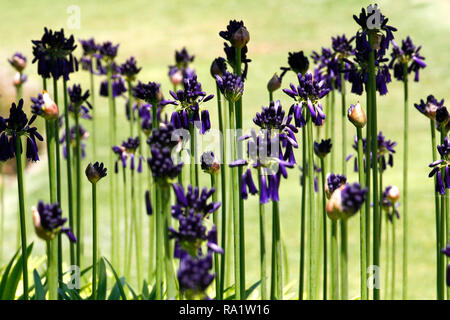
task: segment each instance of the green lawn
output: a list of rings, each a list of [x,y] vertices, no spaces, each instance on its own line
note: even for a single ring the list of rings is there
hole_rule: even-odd
[[[76,39],[94,36],[97,41],[109,40],[120,43],[118,62],[122,62],[132,54],[143,68],[139,78],[144,81],[161,81],[166,96],[171,87],[167,78],[167,65],[172,64],[174,50],[186,46],[196,57],[194,66],[207,93],[215,92],[214,83],[208,72],[212,59],[222,54],[223,40],[217,35],[227,24],[229,19],[243,19],[250,33],[249,56],[252,60],[244,93],[244,127],[251,128],[253,115],[269,100],[266,88],[267,80],[286,63],[288,51],[304,50],[308,55],[322,46],[330,46],[330,37],[339,34],[353,35],[356,31],[356,24],[352,18],[368,1],[345,0],[261,1],[170,1],[111,1],[105,2],[77,1],[81,15],[81,29],[68,31],[66,23],[68,18],[67,9],[74,1],[2,1],[0,13],[0,68],[2,103],[2,113],[9,102],[12,89],[9,80],[13,73],[6,59],[16,51],[21,51],[31,60],[31,39],[39,39],[45,26],[52,28],[64,27],[67,33],[74,33]],[[411,104],[433,92],[434,96],[446,98],[450,84],[448,54],[450,47],[450,21],[447,16],[450,9],[450,3],[444,0],[384,1],[378,3],[392,26],[397,27],[396,39],[401,40],[409,34],[415,43],[423,45],[422,54],[426,57],[427,67],[421,74],[421,82],[410,84],[410,123],[409,220],[410,230],[409,297],[416,299],[435,299],[435,272],[433,184],[427,177],[430,154],[429,122]],[[402,84],[395,81],[389,85],[389,94],[378,99],[379,128],[389,138],[398,142],[394,168],[389,168],[385,175],[385,185],[394,184],[402,188],[402,151],[403,97]],[[282,234],[288,250],[290,279],[296,282],[298,271],[300,194],[298,169],[292,169],[288,180],[282,182],[280,210],[282,217]],[[258,278],[258,223],[256,198],[250,198],[246,203],[247,276],[249,285]],[[28,207],[47,197],[47,167],[44,155],[42,161],[29,169],[26,182]],[[7,180],[6,207],[6,253],[9,258],[16,248],[16,186],[14,178]],[[349,246],[350,297],[358,296],[359,276],[359,218],[353,218],[350,223]],[[101,119],[97,134],[102,160],[107,162],[109,146],[102,141],[107,141],[107,100],[97,97],[97,111]],[[109,200],[99,204],[102,213],[101,248],[104,255],[109,254]],[[36,66],[29,63],[26,72],[30,77],[24,89],[26,95],[35,95],[40,91],[41,81],[35,72]],[[81,72],[70,79],[88,87],[88,75]],[[287,109],[292,101],[279,90],[274,94]],[[108,196],[108,180],[100,185],[100,199]],[[118,137],[125,138],[128,131],[125,122],[122,118]],[[85,213],[90,213],[87,180],[85,184]],[[288,74],[284,80],[283,87],[296,80],[293,74]],[[398,268],[397,298],[401,296],[400,268]],[[333,137],[337,154],[340,154],[340,137]],[[120,99],[118,103],[119,114],[123,116],[124,100]],[[355,103],[361,98],[350,94],[348,103]],[[215,100],[208,103],[215,119]],[[44,244],[40,242],[35,253],[44,251]],[[88,156],[83,167],[90,159],[91,150],[88,146]],[[31,240],[38,240],[33,233],[29,232]],[[208,185],[208,178],[203,176],[204,185]],[[349,180],[356,180],[356,175],[352,174]],[[398,254],[397,265],[402,265]],[[85,245],[90,247],[89,236]],[[402,253],[399,244],[397,252]]]

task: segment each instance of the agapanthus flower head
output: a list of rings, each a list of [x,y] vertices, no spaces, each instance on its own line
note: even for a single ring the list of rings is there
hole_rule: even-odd
[[[320,142],[314,141],[314,152],[319,158],[323,158],[328,154],[330,153],[332,148],[332,144],[331,139],[322,139]]]
[[[219,34],[222,38],[230,42],[231,45],[236,48],[241,49],[249,42],[250,38],[248,31],[244,25],[243,21],[230,20],[226,31],[220,31]]]
[[[218,159],[217,159],[212,151],[205,151],[201,156],[201,169],[205,172],[209,174],[217,174],[220,170],[220,163]]]
[[[177,151],[173,148],[180,143],[179,138],[175,139],[174,128],[170,123],[162,123],[159,129],[154,128],[151,135],[147,141],[150,147],[151,155],[147,160],[149,166],[152,172],[152,175],[157,182],[162,185],[168,185],[180,174],[183,163],[175,163],[172,153]]]
[[[397,219],[400,219],[400,215],[397,209],[400,204],[398,201],[400,197],[400,193],[398,188],[395,186],[388,186],[383,192],[382,197],[380,201],[382,209],[386,211],[388,219],[392,222],[394,215],[395,215]]]
[[[273,92],[277,90],[281,87],[282,82],[282,78],[275,73],[269,81],[267,85],[267,88],[269,92]]]
[[[48,120],[53,120],[58,119],[59,112],[58,108],[56,104],[50,96],[47,91],[43,90],[37,97],[31,97],[31,103],[32,101],[31,110],[33,114],[41,116]]]
[[[364,128],[367,122],[367,118],[364,110],[360,104],[359,101],[358,103],[354,105],[352,103],[349,109],[347,111],[347,116],[349,120],[354,126],[358,128]]]
[[[142,172],[142,163],[143,157],[139,155],[136,161],[136,152],[140,144],[140,140],[138,136],[134,137],[136,138],[130,137],[126,139],[128,140],[123,141],[121,145],[112,147],[112,151],[116,154],[118,158],[115,163],[115,173],[118,173],[118,162],[122,162],[123,169],[127,167],[127,163],[129,162],[131,171],[135,171],[135,162],[138,161],[138,165],[137,172],[140,173]]]
[[[441,101],[437,101],[437,99],[432,95],[428,95],[426,100],[425,102],[422,98],[419,103],[414,104],[415,108],[424,115],[433,120],[435,119],[437,110],[444,105],[444,99],[441,99]]]
[[[402,40],[402,43],[400,47],[394,40],[391,41],[393,45],[393,49],[391,55],[391,61],[389,65],[394,71],[394,77],[398,80],[403,81],[404,72],[403,70],[405,64],[407,69],[408,74],[414,71],[414,81],[419,82],[419,71],[426,67],[425,58],[420,53],[421,46],[416,47],[413,43],[409,35],[406,39]]]
[[[76,133],[77,133],[75,124],[70,129],[69,139],[70,147],[73,148],[76,146]],[[79,132],[80,140],[83,141],[89,138],[89,132],[87,132],[81,124],[78,128]],[[66,135],[64,131],[60,139],[60,143],[64,144],[63,145],[63,154],[66,159],[67,157],[67,150],[66,141],[65,139]],[[81,142],[81,158],[85,158],[86,154],[85,150],[87,145],[83,142]]]
[[[125,92],[127,91],[124,80],[121,76],[116,76],[118,77],[113,77],[112,81],[112,85],[113,97],[117,97],[121,95]],[[101,82],[100,87],[100,95],[104,97],[108,97],[108,84],[107,80],[105,80]]]
[[[94,164],[90,163],[89,164],[86,168],[85,173],[88,179],[92,184],[96,184],[100,179],[104,178],[107,174],[107,169],[104,165],[103,163],[95,162]]]
[[[150,104],[144,104],[140,106],[138,108],[138,113],[140,121],[141,128],[143,132],[148,138],[150,134],[151,134],[153,126],[152,119],[152,114],[151,109],[152,105]]]
[[[355,37],[351,37],[350,39],[347,39],[346,35],[344,34],[341,36],[332,37],[332,48],[336,57],[341,61],[341,60],[346,59],[350,56],[354,54],[355,51],[351,44]]]
[[[40,238],[47,241],[54,239],[59,233],[65,233],[68,237],[71,242],[77,242],[77,239],[69,228],[63,226],[67,219],[62,217],[62,209],[58,203],[50,204],[45,204],[41,201],[39,201],[37,208],[33,208],[33,221],[36,233],[38,236]]]
[[[137,85],[136,86],[132,88],[132,93],[134,97],[145,101],[148,103],[154,104],[157,103],[162,100],[162,93],[160,87],[162,86],[158,83],[154,82],[149,82],[146,84],[139,81]]]
[[[90,107],[92,108],[92,107],[88,100],[88,99],[90,95],[89,89],[84,92],[83,92],[80,84],[74,84],[73,86],[68,88],[68,96],[69,94],[70,101],[74,106],[78,107],[85,103]]]
[[[183,47],[180,51],[176,50],[175,53],[175,59],[176,65],[179,69],[180,68],[186,69],[189,65],[189,64],[193,62],[195,57],[194,55],[190,55],[185,47]]]
[[[441,158],[429,164],[429,167],[432,168],[428,176],[431,177],[436,176],[436,192],[440,193],[441,195],[445,195],[445,188],[450,189],[450,141],[448,137],[445,137],[443,144],[437,146],[438,151],[441,157]]]
[[[214,59],[212,63],[210,68],[210,72],[213,78],[214,78],[217,76],[218,76],[222,77],[223,75],[227,70],[226,60],[224,58],[220,57],[219,57],[215,59]]]
[[[13,68],[18,72],[21,73],[24,69],[26,67],[27,61],[26,57],[22,54],[20,52],[16,52],[8,61]]]
[[[180,291],[182,291],[185,297],[189,299],[207,299],[207,296],[205,292],[214,279],[214,275],[210,273],[213,265],[212,254],[207,254],[206,256],[198,257],[192,257],[187,255],[181,259],[180,266],[177,273],[178,282],[180,287]]]
[[[448,109],[444,106],[440,106],[442,107],[437,108],[435,118],[436,126],[440,132],[441,131],[444,135],[446,135],[449,129],[450,115]]]
[[[235,102],[240,99],[243,93],[244,87],[244,83],[241,77],[233,73],[226,71],[221,78],[219,75],[215,77],[218,85],[221,92],[227,100],[231,102]]]
[[[367,188],[362,188],[359,183],[355,183],[351,184],[347,183],[342,185],[337,189],[333,192],[328,202],[326,207],[327,215],[332,219],[347,219],[355,214],[359,211],[363,204],[366,199]]]
[[[82,47],[83,52],[80,61],[83,70],[87,70],[88,71],[93,72],[93,61],[97,52],[98,52],[98,46],[95,41],[93,37],[89,39],[83,40],[84,39],[79,39],[79,41]]]
[[[362,8],[361,12],[360,12],[359,16],[353,15],[353,18],[362,29],[364,31],[368,31],[377,32],[384,31],[386,35],[387,40],[390,41],[394,38],[393,34],[397,29],[387,24],[389,19],[384,16],[381,12],[377,5],[369,5],[367,9],[367,14],[365,8]]]
[[[200,103],[210,101],[215,95],[207,95],[202,89],[202,84],[198,81],[196,73],[194,74],[189,77],[184,77],[183,82],[183,89],[178,90],[175,92],[170,90],[170,95],[175,99],[177,104],[184,109],[193,109],[197,107]]]
[[[137,68],[137,63],[133,55],[130,58],[126,60],[126,62],[120,65],[120,71],[127,81],[130,82],[134,81],[136,79],[136,75],[140,72],[142,68],[138,67]]]
[[[23,110],[23,99],[20,99],[17,105],[13,102],[9,111],[9,117],[7,118],[0,117],[0,162],[6,161],[20,155],[21,154],[16,154],[16,140],[19,144],[22,153],[22,146],[21,137],[25,136],[27,141],[26,150],[26,158],[32,161],[39,161],[38,150],[36,139],[42,141],[43,141],[43,137],[38,133],[37,128],[31,126],[35,120],[37,116],[33,115],[29,120]]]
[[[224,50],[226,57],[226,59],[230,66],[234,67],[236,64],[236,51],[234,47],[230,46],[226,43],[224,43]],[[244,46],[241,50],[241,64],[245,64],[241,76],[243,80],[245,80],[248,72],[248,65],[251,61],[252,60],[247,57],[248,50],[247,46]]]
[[[173,188],[176,198],[176,203],[172,207],[172,216],[177,219],[180,216],[186,216],[191,213],[200,214],[203,218],[207,218],[211,214],[212,214],[220,208],[221,202],[215,202],[209,201],[215,191],[215,188],[208,189],[204,188],[200,191],[199,187],[194,187],[188,184],[186,192],[181,184],[172,184]]]
[[[284,67],[280,69],[285,70],[291,70],[295,72],[296,74],[301,73],[299,74],[304,74],[308,71],[309,65],[309,61],[307,57],[305,56],[303,51],[300,51],[296,52],[289,52],[288,58],[288,62],[289,68]]]
[[[99,57],[109,63],[113,61],[117,55],[119,44],[115,45],[113,45],[111,41],[107,41],[98,46]]]
[[[32,63],[38,62],[38,74],[44,78],[48,78],[52,77],[57,80],[62,76],[66,81],[69,80],[69,74],[75,72],[78,68],[78,64],[72,53],[76,47],[73,35],[66,39],[63,29],[54,32],[44,27],[44,34],[40,40],[33,40],[33,54],[34,58]]]
[[[338,189],[342,186],[346,184],[347,180],[346,176],[338,174],[331,173],[326,177],[325,192],[327,197],[329,200],[334,191]]]

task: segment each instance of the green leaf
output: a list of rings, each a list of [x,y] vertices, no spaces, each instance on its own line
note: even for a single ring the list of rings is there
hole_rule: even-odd
[[[108,300],[120,300],[121,294],[119,289],[119,285],[123,286],[125,282],[125,278],[123,277],[119,279],[120,281],[115,283],[111,291],[109,297],[108,295]]]
[[[2,296],[2,300],[12,300],[15,298],[15,294],[17,290],[18,285],[22,276],[22,270],[23,258],[24,257],[20,256],[13,268],[11,273],[8,279],[4,290]],[[27,250],[27,255],[26,259],[28,260],[28,258],[31,252],[33,247],[33,243],[28,246]]]
[[[256,282],[245,291],[245,299],[247,299],[258,286],[259,286],[261,282],[260,280]],[[226,298],[225,300],[234,300],[235,298],[235,294],[233,294],[233,295]]]
[[[143,300],[149,300],[149,295],[148,284],[146,280],[144,280],[144,282],[142,290],[142,294]]]
[[[36,269],[34,269],[33,274],[34,279],[35,295],[34,299],[37,300],[45,300],[46,292],[45,288],[43,287],[41,279]]]
[[[133,297],[134,300],[138,300],[138,297],[132,288],[127,282],[126,285],[131,293]]]
[[[8,264],[3,274],[0,284],[0,300],[3,300],[3,293],[5,292],[5,288],[8,280],[9,273],[17,256],[19,253],[20,248],[15,254]]]
[[[115,278],[117,287],[120,293],[120,295],[123,300],[127,300],[123,286],[124,282],[125,284],[125,279],[123,278],[119,278],[116,272],[112,266],[108,259],[104,258],[110,267],[110,268],[112,271]]]
[[[101,258],[100,261],[99,276],[99,280],[97,290],[97,297],[94,297],[98,300],[106,300],[107,282],[106,267],[103,258]]]

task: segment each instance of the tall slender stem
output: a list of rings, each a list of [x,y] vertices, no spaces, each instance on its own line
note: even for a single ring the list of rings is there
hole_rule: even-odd
[[[326,121],[331,123],[330,124],[330,132],[331,130],[329,137],[335,137],[335,122],[336,124],[335,117],[335,89],[334,91],[335,85],[335,80],[332,80],[332,86],[330,96],[331,94],[330,101],[330,115],[331,113],[330,121]],[[332,148],[330,155],[330,172],[334,172],[335,168],[335,148]]]
[[[158,187],[155,188],[156,194],[155,212],[156,226],[156,285],[156,299],[162,300],[163,296],[163,282],[162,278],[163,274],[163,237],[161,209],[162,202],[162,196],[161,192]]]
[[[439,226],[440,244],[440,248],[446,248],[446,234],[445,229],[446,225],[445,224],[447,212],[446,211],[446,202],[447,204],[446,197],[448,196],[447,189],[445,189],[445,194],[440,196],[441,203],[440,204],[440,217]],[[439,284],[440,289],[441,293],[441,300],[445,300],[446,271],[446,267],[445,263],[446,261],[443,255],[441,253],[440,258],[440,262],[441,273],[440,277],[441,280]],[[445,129],[441,129],[441,134],[440,136],[441,144],[444,144],[444,140],[446,135],[442,131]],[[444,169],[441,169],[443,178],[445,175]]]
[[[126,169],[122,167],[123,193],[123,207],[124,229],[124,251],[123,255],[124,273],[126,278],[129,278],[129,269],[130,261],[129,263],[130,252],[132,249],[130,243],[131,243],[130,239],[132,236],[129,230],[129,211],[127,186]]]
[[[328,267],[327,260],[327,226],[326,203],[326,199],[325,186],[326,180],[325,178],[326,170],[324,158],[321,158],[321,170],[322,192],[322,208],[323,230],[323,300],[327,300],[327,265]]]
[[[367,268],[366,243],[367,240],[366,235],[366,208],[363,206],[360,213],[360,266],[361,288],[360,292],[361,296],[361,300],[367,300],[367,283],[366,272]],[[363,152],[362,129],[357,127],[357,134],[358,164],[358,175],[360,184],[364,186],[365,184],[364,175]]]
[[[128,97],[128,104],[127,106],[128,108],[130,132],[130,137],[133,137],[134,133],[134,123],[135,119],[134,118],[133,103],[132,86],[131,81],[127,81]]]
[[[341,241],[340,254],[341,252],[340,260],[341,290],[341,300],[348,300],[348,222],[346,218],[340,220]]]
[[[216,276],[215,281],[216,297],[220,296],[220,276],[219,278],[220,272],[219,255],[218,253],[214,253],[214,267]],[[215,191],[212,196],[212,200],[215,204],[217,201],[217,197],[216,178],[215,174],[210,174],[211,184],[211,188],[215,188],[216,191]],[[212,212],[213,218],[213,222],[215,226],[217,231],[219,227],[218,222],[218,212],[214,212],[213,214]]]
[[[306,214],[306,181],[307,173],[306,169],[307,165],[307,147],[306,128],[304,125],[302,128],[302,167],[303,171],[301,185],[302,189],[301,202],[301,212],[300,235],[300,255],[299,278],[299,300],[303,300],[304,288],[304,283],[305,275],[304,277],[305,253],[305,230],[306,220],[305,222]]]
[[[92,183],[92,225],[93,243],[93,247],[92,258],[93,256],[92,264],[93,268],[92,275],[92,297],[96,300],[97,280],[97,267],[98,241],[97,234],[98,236],[97,217],[97,196],[96,183]]]
[[[217,298],[219,300],[223,299],[224,284],[225,278],[225,265],[227,251],[226,246],[226,224],[227,202],[227,191],[229,190],[227,187],[227,175],[228,169],[226,165],[226,142],[222,106],[221,93],[218,85],[216,82],[216,93],[218,109],[218,114],[219,130],[221,134],[220,149],[220,156],[222,167],[220,171],[221,179],[221,198],[222,202],[221,207],[221,231],[220,235],[221,241],[221,245],[224,252],[221,257],[220,266],[219,284],[220,286]]]
[[[4,234],[5,208],[4,194],[5,186],[5,178],[6,176],[4,170],[4,164],[0,163],[1,178],[0,189],[0,209],[1,207],[0,216],[0,265],[3,261],[4,241]]]
[[[408,266],[408,133],[409,129],[408,112],[408,75],[407,64],[404,62],[403,67],[404,99],[404,126],[403,139],[404,143],[403,158],[403,225],[403,249],[402,272],[402,296],[405,301],[407,298]]]
[[[134,230],[136,250],[136,261],[137,273],[138,285],[141,286],[142,280],[142,255],[141,232],[141,226],[138,222],[137,208],[136,203],[135,184],[135,171],[131,169],[131,213],[135,222],[134,226],[135,228]]]
[[[58,281],[57,266],[58,268],[57,261],[58,248],[57,243],[57,237],[51,240],[47,240],[47,256],[48,262],[47,260],[48,266],[47,274],[48,284],[49,296],[49,300],[58,300]]]
[[[313,140],[312,119],[310,114],[308,114],[307,124],[308,138],[308,164],[307,162],[308,171],[309,211],[310,211],[309,228],[309,252],[310,256],[309,267],[309,298],[313,300],[315,299],[316,287],[316,260],[314,254],[316,249],[315,245],[316,225],[314,193],[314,173],[313,150]]]
[[[76,106],[74,111],[75,123],[76,138],[75,157],[75,167],[76,189],[76,226],[77,242],[77,259],[78,265],[81,269],[82,251],[83,240],[82,225],[82,216],[81,218],[82,210],[82,205],[81,166],[81,141],[79,121],[79,110]]]
[[[261,291],[261,300],[267,300],[267,284],[266,267],[267,269],[266,260],[266,248],[265,213],[264,202],[263,204],[260,197],[259,202],[259,221],[260,243],[260,269]],[[261,194],[262,184],[261,177],[259,175],[258,177],[259,190]],[[262,170],[257,173],[262,176],[264,174],[265,174]]]
[[[163,220],[161,225],[162,229],[164,244],[165,268],[166,273],[167,299],[176,299],[176,289],[175,276],[173,266],[173,253],[170,249],[171,247],[169,243],[168,232],[169,220],[171,216],[170,213],[170,189],[164,188],[162,191],[162,208],[161,216]]]
[[[369,52],[368,84],[371,98],[371,116],[369,117],[371,122],[371,138],[372,159],[373,167],[372,165],[373,186],[372,190],[373,196],[373,226],[374,230],[373,239],[373,263],[376,267],[380,265],[379,257],[380,251],[379,235],[380,231],[379,227],[380,225],[380,217],[378,195],[378,163],[376,155],[378,154],[377,150],[378,146],[377,139],[377,117],[376,94],[375,71],[375,54],[374,49]],[[376,286],[373,287],[374,300],[380,300],[380,289]],[[374,35],[372,31],[368,31],[369,43],[372,49],[374,47]]]
[[[368,189],[367,190],[367,197],[368,201],[365,201],[365,218],[366,250],[366,258],[367,266],[371,265],[371,200],[370,202],[371,196],[371,169],[371,147],[371,121],[368,121],[366,125],[366,146],[365,155],[363,163],[363,166],[365,174],[365,185]],[[368,113],[370,116],[371,112],[371,98],[370,91],[366,89],[366,101]],[[366,293],[368,300],[369,298],[369,286],[366,286]]]
[[[338,229],[337,220],[332,219],[331,222],[331,296],[333,300],[339,300],[339,283],[338,260]]]
[[[345,62],[341,61],[340,65],[341,73],[340,71],[341,93],[341,123],[342,145],[342,152],[341,156],[342,168],[342,174],[346,175],[346,162],[347,152],[346,148],[347,140],[346,127],[347,121],[346,94],[346,88],[345,83],[344,72],[342,72],[345,68]]]
[[[390,258],[389,260],[390,254],[390,240],[389,227],[388,229],[389,222],[388,213],[387,213],[384,220],[386,225],[385,230],[385,240],[384,238],[385,246],[385,259],[384,276],[385,280],[384,289],[384,294],[385,300],[389,299],[388,291],[389,287],[389,275],[391,270],[390,269]]]
[[[21,139],[18,137],[15,141],[15,150],[16,158],[17,174],[18,190],[19,210],[21,241],[22,262],[23,282],[23,294],[24,300],[28,300],[28,277],[27,254],[26,224],[25,215],[24,194],[22,160],[21,154],[22,150],[21,143]]]
[[[96,147],[97,143],[96,134],[96,124],[98,120],[97,119],[96,109],[95,100],[95,89],[94,74],[91,72],[89,72],[90,76],[90,94],[92,110],[92,142],[93,158],[97,160],[97,152]]]
[[[272,254],[275,256],[273,260],[274,262],[273,267],[275,271],[275,279],[276,279],[273,291],[274,295],[272,299],[283,300],[283,292],[282,261],[282,247],[280,230],[280,226],[279,203],[276,201],[272,201],[273,227],[273,237],[274,251]]]
[[[236,299],[239,300],[242,298],[241,281],[240,244],[239,210],[239,181],[239,176],[236,168],[231,168],[231,174],[232,192],[233,200],[232,204],[233,212],[234,239],[235,271],[235,283]],[[237,159],[236,140],[236,132],[234,103],[230,101],[229,104],[229,115],[231,131],[233,135],[230,140],[231,144],[232,154],[233,159]]]
[[[392,265],[391,266],[391,300],[394,300],[395,296],[395,285],[396,281],[395,276],[396,265],[395,261],[396,251],[396,229],[395,231],[396,225],[396,220],[397,218],[394,211],[396,209],[392,208],[393,209],[392,216],[392,227],[391,225],[392,238],[391,260]],[[387,225],[386,223],[386,227],[387,229]]]

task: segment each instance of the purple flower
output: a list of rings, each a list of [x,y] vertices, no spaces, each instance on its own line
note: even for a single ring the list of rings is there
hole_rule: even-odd
[[[435,161],[429,164],[429,167],[432,168],[428,176],[431,177],[436,176],[436,192],[438,192],[442,195],[445,195],[445,188],[450,189],[450,164],[449,160],[450,156],[450,141],[448,137],[445,137],[443,144],[437,146],[438,151],[441,157],[441,159]]]
[[[189,212],[194,212],[203,216],[201,217],[207,218],[211,214],[218,210],[221,204],[220,202],[209,202],[209,199],[215,191],[214,187],[210,189],[204,188],[200,191],[199,187],[193,187],[192,185],[188,185],[186,193],[184,190],[183,186],[179,184],[174,184],[172,185],[176,198],[176,203],[172,207],[172,216],[177,219],[180,216],[185,216],[189,214]]]
[[[226,43],[224,43],[224,50],[228,62],[231,66],[235,66],[236,62],[236,55],[235,57],[236,52],[234,47],[230,46]],[[251,59],[248,59],[247,56],[248,49],[245,45],[241,50],[241,63],[245,64],[244,65],[244,68],[241,76],[244,81],[245,81],[248,70],[248,65],[251,61]]]
[[[142,68],[137,68],[137,63],[134,57],[135,56],[131,56],[126,62],[120,65],[120,73],[124,76],[127,81],[127,82],[131,82],[135,80],[136,76],[141,70]]]
[[[444,99],[440,100],[442,101],[437,101],[437,99],[432,95],[428,95],[426,101],[426,103],[422,98],[419,103],[414,104],[415,108],[424,115],[431,119],[435,119],[437,110],[442,107],[444,103]]]
[[[16,52],[8,61],[10,64],[16,71],[21,73],[24,69],[26,67],[27,61],[26,57],[22,54],[20,52]]]
[[[352,184],[346,184],[344,188],[342,189],[341,194],[341,203],[342,209],[347,218],[353,215],[358,211],[359,211],[363,204],[366,198],[367,188],[362,188],[359,183],[354,183]]]
[[[0,117],[0,163],[21,155],[16,154],[16,141],[18,141],[20,145],[20,149],[22,154],[22,146],[21,137],[25,136],[27,140],[26,149],[26,158],[32,161],[39,161],[38,150],[36,139],[42,141],[43,141],[43,137],[38,133],[36,127],[31,127],[37,116],[33,115],[29,120],[23,110],[23,99],[20,99],[17,105],[13,102],[9,111],[9,117],[7,118]]]
[[[283,75],[286,71],[291,70],[295,72],[297,74],[299,73],[304,74],[308,71],[309,65],[309,61],[307,57],[305,56],[303,51],[300,51],[296,52],[289,52],[288,58],[288,62],[289,68],[283,67],[280,69],[284,71]]]
[[[39,201],[37,208],[33,209],[33,221],[36,233],[41,238],[47,241],[53,239],[57,234],[61,232],[66,234],[71,242],[77,242],[77,239],[69,228],[63,226],[67,219],[62,217],[62,210],[58,203],[50,204],[45,204],[41,201]]]
[[[327,179],[325,189],[327,197],[330,198],[331,194],[342,186],[346,184],[347,180],[346,176],[344,175],[336,174],[332,173],[327,176]]]
[[[220,163],[218,159],[217,159],[212,151],[205,151],[201,156],[201,169],[205,172],[209,174],[217,174],[220,170]]]
[[[78,64],[72,53],[76,47],[73,35],[66,39],[63,29],[54,32],[44,27],[44,34],[40,40],[33,40],[33,55],[34,57],[32,63],[38,62],[38,74],[44,78],[48,78],[52,77],[57,80],[62,76],[66,81],[69,80],[69,74],[78,70]]]
[[[250,39],[248,31],[244,25],[243,21],[230,20],[226,31],[220,31],[219,34],[222,38],[230,42],[231,45],[235,48],[242,49],[247,44]]]
[[[244,87],[244,83],[241,77],[233,73],[227,71],[221,76],[216,76],[215,78],[221,92],[227,100],[231,102],[235,102],[240,99],[243,93]]]
[[[220,57],[214,59],[212,63],[210,68],[210,72],[213,78],[214,78],[217,76],[222,77],[223,75],[227,70],[226,60],[224,58]]]
[[[194,55],[190,55],[185,47],[183,47],[182,50],[178,51],[176,49],[175,53],[175,57],[176,67],[180,69],[186,69],[189,65],[189,64],[193,62],[195,57]]]
[[[98,53],[99,51],[98,57],[108,62],[110,62],[114,60],[117,55],[119,44],[115,45],[114,45],[109,41],[107,41],[98,46]]]
[[[387,24],[389,19],[384,16],[381,12],[376,4],[374,6],[370,5],[367,9],[367,14],[365,9],[363,7],[359,16],[353,15],[353,18],[362,29],[364,31],[372,31],[377,32],[384,31],[386,37],[388,42],[394,38],[393,34],[397,29]],[[378,15],[379,21],[376,19],[371,19],[373,15]]]
[[[196,258],[186,254],[181,260],[179,269],[177,273],[178,282],[181,290],[187,299],[207,299],[207,296],[205,292],[214,279],[214,275],[210,273],[213,265],[212,258],[212,254],[210,252],[205,256]]]
[[[403,65],[407,64],[406,65],[408,74],[412,72],[415,74],[414,81],[419,82],[419,70],[426,67],[425,61],[425,57],[421,56],[419,52],[421,48],[421,46],[416,47],[409,36],[404,40],[402,40],[401,48],[394,40],[391,41],[393,45],[393,49],[391,55],[391,61],[389,65],[394,71],[394,77],[398,80],[403,81]]]
[[[85,173],[88,179],[91,183],[95,184],[101,179],[107,176],[107,169],[104,165],[103,163],[95,162],[93,166],[90,162],[85,171]]]
[[[121,162],[124,169],[125,167],[126,169],[128,160],[130,164],[130,168],[133,172],[135,169],[135,159],[136,155],[135,154],[140,144],[139,136],[134,138],[130,137],[126,140],[122,142],[121,146],[113,146],[112,149],[113,151],[118,157],[115,164],[115,168],[118,169],[118,163]],[[142,169],[142,156],[139,156],[138,159],[139,163],[138,164],[138,173],[141,173]],[[116,171],[117,174],[117,170]]]
[[[68,88],[68,93],[70,100],[70,101],[74,106],[78,108],[79,107],[84,103],[85,103],[90,107],[88,108],[92,108],[92,107],[88,100],[90,94],[89,90],[87,90],[83,93],[81,86],[82,85],[76,84],[72,85],[74,86]]]
[[[82,47],[83,51],[82,56],[80,60],[81,65],[83,70],[86,70],[92,73],[93,73],[93,60],[95,56],[98,51],[98,46],[95,42],[94,38],[89,38],[91,39],[84,40],[80,39],[79,41]]]
[[[323,138],[320,143],[314,141],[314,151],[316,155],[320,158],[324,158],[327,154],[331,152],[332,144],[330,139],[323,140]]]
[[[113,97],[117,97],[121,95],[128,90],[125,88],[125,83],[122,77],[118,76],[117,77],[113,77],[112,81],[112,85]],[[101,82],[100,89],[100,95],[104,97],[108,97],[109,94],[108,89],[108,84],[107,80],[105,80]]]

